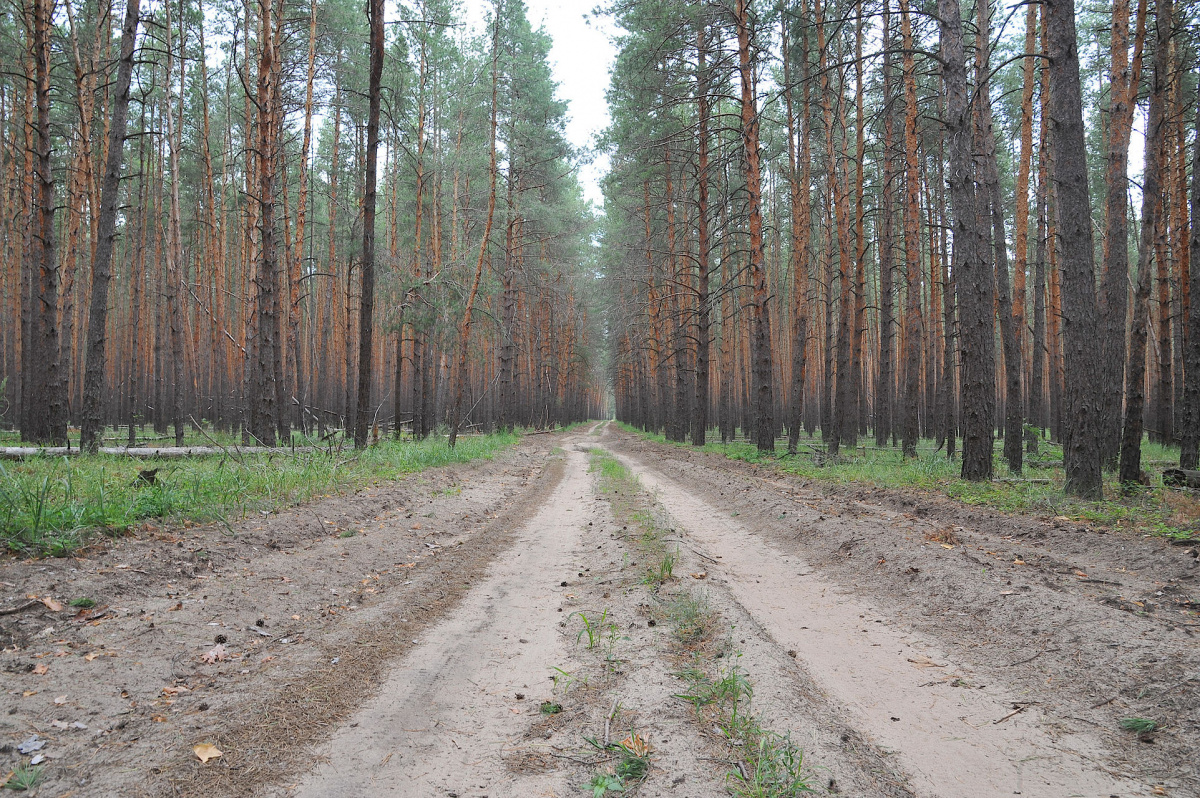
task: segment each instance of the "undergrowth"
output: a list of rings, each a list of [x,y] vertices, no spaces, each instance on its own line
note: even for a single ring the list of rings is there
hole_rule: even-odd
[[[118,534],[151,519],[166,524],[217,522],[228,524],[253,512],[273,510],[318,497],[356,489],[429,468],[487,457],[519,440],[516,434],[460,437],[456,448],[450,449],[441,437],[419,442],[384,441],[361,452],[345,451],[244,455],[239,458],[220,456],[151,461],[109,455],[33,458],[0,464],[0,548],[26,556],[66,556],[88,543],[97,533]],[[152,485],[137,479],[140,470],[159,468]]]
[[[1026,455],[1029,462],[1020,477],[1012,476],[997,453],[996,478],[989,482],[973,482],[960,478],[961,460],[948,458],[925,440],[916,458],[904,458],[899,449],[878,449],[870,444],[829,459],[819,438],[802,438],[797,455],[788,455],[783,440],[776,455],[763,455],[754,444],[745,441],[713,442],[697,448],[738,460],[770,467],[780,472],[834,485],[865,485],[879,488],[936,492],[968,505],[989,507],[1003,512],[1044,514],[1105,526],[1120,527],[1173,538],[1200,537],[1200,500],[1192,494],[1162,487],[1160,475],[1153,486],[1124,492],[1113,474],[1105,475],[1105,499],[1094,502],[1064,495],[1061,445],[1041,442],[1038,455]],[[1178,452],[1148,441],[1143,446],[1143,462],[1166,465]],[[665,438],[622,423],[621,428],[650,440],[671,444]]]

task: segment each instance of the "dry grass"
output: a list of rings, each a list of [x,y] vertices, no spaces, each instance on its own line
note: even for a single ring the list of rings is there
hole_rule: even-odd
[[[940,529],[928,531],[924,533],[925,540],[942,544],[953,545],[958,545],[960,541],[953,528],[948,526]]]
[[[1187,491],[1169,491],[1164,491],[1163,502],[1169,509],[1170,513],[1168,524],[1182,530],[1190,529],[1195,533],[1200,532],[1200,494]]]

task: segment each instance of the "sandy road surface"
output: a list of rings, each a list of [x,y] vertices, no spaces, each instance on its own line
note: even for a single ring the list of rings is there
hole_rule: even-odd
[[[725,795],[742,754],[680,694],[682,672],[699,654],[671,637],[669,604],[683,594],[705,603],[718,621],[714,668],[742,668],[754,684],[753,706],[767,728],[790,735],[804,750],[809,782],[820,794],[930,798],[1196,795],[1197,691],[1200,657],[1187,617],[1195,558],[1154,543],[1062,528],[1055,522],[1003,518],[918,496],[832,493],[691,450],[650,444],[609,426],[528,440],[496,461],[435,471],[375,491],[300,508],[238,528],[232,540],[209,528],[118,544],[95,560],[75,561],[71,589],[103,597],[105,612],[71,620],[37,616],[5,621],[13,642],[5,667],[12,710],[0,723],[7,744],[39,733],[54,757],[41,795],[368,796],[571,796],[620,757],[603,745],[635,733],[652,744],[651,767],[637,794],[694,798]],[[643,502],[678,557],[674,578],[658,585],[645,577],[655,566],[630,515],[599,488],[593,458],[607,449],[641,478]],[[62,563],[4,565],[0,578],[40,595],[66,578]],[[1116,728],[1121,716],[1157,717],[1164,728],[1143,742]],[[212,666],[198,662],[218,632],[235,657]],[[197,742],[216,742],[225,756],[201,766],[190,753]],[[928,532],[955,530],[955,544],[938,545]]]
[[[970,669],[950,660],[932,641],[881,621],[872,605],[825,579],[802,558],[765,542],[686,486],[625,458],[691,540],[718,562],[709,568],[710,577],[723,581],[737,601],[782,647],[795,651],[815,681],[849,711],[858,730],[895,754],[917,795],[952,797],[972,795],[1081,796],[1140,795],[1140,783],[1107,773],[1095,763],[1100,745],[1087,735],[1073,735],[1065,740],[1054,740],[1041,728],[1036,708],[1025,711],[1024,695],[1007,685],[989,685],[973,690],[951,685],[937,670],[953,673],[959,681],[976,680]]]
[[[562,778],[538,776],[527,778],[505,772],[502,755],[526,716],[538,713],[539,703],[550,698],[549,666],[565,659],[557,626],[563,578],[571,573],[573,551],[580,547],[586,526],[597,519],[595,503],[587,500],[591,494],[585,454],[573,448],[566,453],[566,475],[540,508],[521,527],[511,549],[495,562],[486,579],[473,587],[454,614],[427,632],[389,674],[378,695],[358,711],[317,754],[323,763],[305,778],[294,794],[311,798],[334,796],[424,796],[455,793],[505,796],[566,794]]]

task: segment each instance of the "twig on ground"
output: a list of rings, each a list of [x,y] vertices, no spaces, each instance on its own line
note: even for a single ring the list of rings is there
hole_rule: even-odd
[[[1052,653],[1057,653],[1061,649],[1041,649],[1032,656],[1026,659],[1015,662],[1009,664],[1008,667],[1013,667],[1031,662],[1039,657],[1048,651]]]
[[[603,740],[605,749],[608,747],[610,740],[610,724],[612,719],[616,712],[619,701],[619,697],[614,699],[612,706],[605,717],[605,721],[604,736]]]
[[[27,601],[26,603],[10,608],[0,609],[0,616],[4,616],[18,613],[30,608],[40,603],[39,601]]]
[[[1011,712],[997,720],[993,721],[993,725],[999,724],[1009,719],[1022,712],[1034,703],[1037,702],[1027,702],[1023,703]]]

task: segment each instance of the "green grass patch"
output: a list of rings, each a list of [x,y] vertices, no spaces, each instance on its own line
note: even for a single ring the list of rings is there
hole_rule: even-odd
[[[1061,445],[1041,441],[1038,455],[1026,455],[1027,465],[1019,478],[1009,473],[997,450],[995,472],[997,478],[989,482],[973,482],[960,478],[961,461],[948,459],[928,441],[922,441],[917,458],[904,458],[899,449],[862,446],[833,458],[826,457],[820,438],[802,438],[797,456],[786,455],[786,442],[782,442],[776,455],[763,455],[752,442],[707,443],[701,450],[772,468],[782,473],[835,485],[862,485],[879,488],[936,492],[968,505],[986,507],[1004,512],[1050,515],[1098,525],[1128,528],[1156,535],[1185,538],[1200,527],[1200,499],[1187,492],[1162,487],[1160,467],[1178,461],[1178,449],[1147,441],[1143,445],[1143,462],[1155,468],[1155,485],[1124,492],[1113,474],[1105,474],[1105,499],[1094,502],[1064,495]],[[680,446],[654,434],[623,424],[621,428],[650,440]]]
[[[84,545],[98,533],[118,534],[150,518],[161,524],[220,522],[227,524],[254,512],[274,510],[301,502],[394,479],[432,467],[487,458],[520,439],[516,434],[461,437],[453,450],[439,436],[419,442],[384,441],[361,452],[347,451],[246,455],[239,461],[221,455],[151,462],[115,456],[38,457],[0,464],[0,547],[25,556],[66,556]],[[142,468],[160,467],[155,484],[138,484],[135,479]]]

